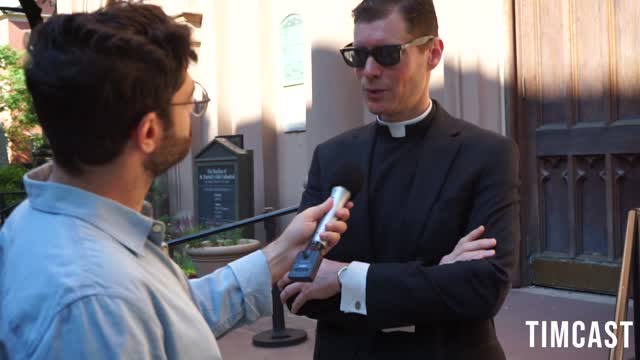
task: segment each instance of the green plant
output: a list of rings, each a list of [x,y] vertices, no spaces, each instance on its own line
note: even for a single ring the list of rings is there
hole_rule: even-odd
[[[3,106],[10,110],[15,121],[22,124],[29,125],[37,125],[37,117],[34,110],[31,96],[26,86],[25,77],[21,60],[23,55],[10,47],[5,45],[0,47],[0,69],[4,69],[4,73],[0,78],[3,90],[0,94],[0,100]]]
[[[37,120],[37,116],[34,109],[32,98],[26,86],[25,77],[22,65],[22,61],[23,55],[10,47],[5,45],[0,47],[0,110],[5,110],[9,111],[12,121],[10,125],[4,127],[5,134],[13,150],[20,152],[29,152],[37,149],[43,146],[46,142],[42,135],[34,131],[38,124]]]
[[[197,233],[211,228],[194,223],[193,218],[189,216],[176,218],[171,218],[166,214],[158,219],[167,225],[166,240],[172,240],[180,237]],[[188,242],[186,246],[193,248],[225,246],[236,245],[242,242],[238,241],[243,238],[244,228],[239,228],[212,235],[196,240]],[[193,266],[191,258],[185,252],[185,246],[179,245],[174,249],[173,255],[173,259],[181,268],[187,276],[191,276],[195,275],[195,270]]]
[[[173,259],[180,267],[186,275],[188,277],[192,277],[196,275],[196,272],[191,259],[189,256],[181,252],[176,252],[173,258]]]
[[[29,169],[19,165],[6,165],[0,167],[0,192],[19,192],[24,191],[24,186],[22,180],[23,176]],[[24,197],[24,195],[14,194],[16,195],[7,195],[4,199],[4,207],[13,205],[21,201]]]
[[[22,180],[22,178],[28,169],[20,165],[11,164],[13,165],[6,165],[0,167],[0,191],[4,192],[19,191],[24,191],[24,186]]]

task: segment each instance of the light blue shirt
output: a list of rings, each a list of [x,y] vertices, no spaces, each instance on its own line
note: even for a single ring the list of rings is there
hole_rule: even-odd
[[[220,359],[220,354],[215,338],[236,327],[270,314],[272,309],[271,276],[264,253],[257,251],[205,277],[188,282],[180,268],[161,252],[160,245],[164,235],[164,225],[113,201],[76,188],[46,181],[50,172],[49,164],[28,173],[24,178],[28,198],[13,213],[0,232],[0,359],[171,359]]]

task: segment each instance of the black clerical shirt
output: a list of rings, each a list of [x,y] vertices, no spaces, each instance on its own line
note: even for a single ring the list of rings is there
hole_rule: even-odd
[[[425,118],[414,124],[405,126],[405,137],[393,138],[388,127],[379,123],[377,125],[369,173],[370,185],[369,196],[372,242],[374,253],[374,262],[385,262],[389,261],[398,262],[414,260],[413,258],[405,258],[409,255],[403,247],[406,243],[398,236],[403,232],[401,228],[410,190],[414,187],[415,172],[421,159],[420,150],[436,110],[434,101],[431,111]]]

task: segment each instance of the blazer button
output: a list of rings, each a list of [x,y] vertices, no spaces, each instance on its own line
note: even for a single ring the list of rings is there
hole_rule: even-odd
[[[360,301],[356,301],[355,304],[355,306],[356,310],[360,310],[361,306],[361,305]]]

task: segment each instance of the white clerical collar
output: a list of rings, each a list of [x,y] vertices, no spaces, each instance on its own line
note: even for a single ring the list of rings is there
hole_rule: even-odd
[[[404,121],[398,122],[387,122],[383,120],[378,116],[376,118],[378,124],[384,126],[388,127],[390,133],[393,138],[402,138],[406,136],[406,126],[415,124],[419,122],[427,116],[431,112],[433,102],[431,100],[428,107],[425,112],[418,116],[412,119]]]

